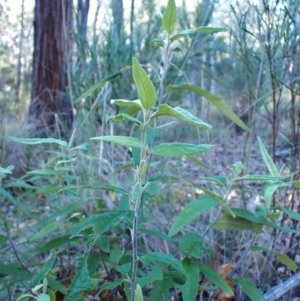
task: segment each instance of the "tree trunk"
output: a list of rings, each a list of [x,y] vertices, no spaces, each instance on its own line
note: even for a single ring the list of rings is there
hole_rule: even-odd
[[[72,127],[73,117],[73,113],[71,101],[65,92],[68,86],[67,67],[71,49],[71,40],[69,35],[72,28],[73,23],[72,0],[53,0],[49,1],[35,0],[35,7],[34,32],[34,44],[33,63],[32,84],[31,101],[29,109],[29,120],[32,124],[37,136],[44,136],[57,134],[60,138],[68,135]]]

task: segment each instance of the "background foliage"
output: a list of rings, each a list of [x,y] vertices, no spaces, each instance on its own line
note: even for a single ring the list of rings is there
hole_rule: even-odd
[[[208,133],[181,121],[162,127],[173,120],[166,116],[156,121],[161,133],[152,128],[147,132],[148,144],[174,141],[199,144],[216,144],[216,149],[206,154],[203,162],[197,157],[153,159],[148,176],[173,174],[175,178],[190,179],[191,182],[161,176],[162,183],[153,180],[144,194],[143,205],[140,213],[144,226],[140,233],[138,250],[142,253],[165,252],[181,260],[179,253],[192,255],[182,263],[185,267],[193,265],[195,258],[202,258],[202,263],[217,271],[223,263],[233,262],[238,270],[238,276],[245,278],[265,292],[276,282],[286,279],[297,267],[299,204],[298,188],[299,152],[299,6],[296,1],[245,1],[232,4],[210,0],[196,1],[188,5],[186,1],[176,1],[177,15],[176,32],[203,26],[227,27],[227,31],[211,34],[198,33],[182,36],[167,57],[156,39],[165,40],[165,33],[162,29],[162,15],[167,7],[165,2],[143,0],[134,7],[119,4],[123,1],[91,2],[86,30],[81,30],[80,9],[75,7],[74,12],[77,28],[71,33],[74,45],[70,79],[72,84],[71,95],[76,116],[75,130],[69,142],[49,138],[42,141],[24,140],[27,136],[26,122],[30,93],[32,50],[32,6],[24,0],[21,5],[6,0],[0,3],[1,40],[0,45],[0,143],[0,194],[1,216],[0,251],[3,259],[0,266],[0,299],[12,300],[40,283],[47,274],[47,285],[53,290],[65,295],[71,282],[75,293],[79,274],[74,277],[76,265],[87,279],[85,290],[95,286],[95,278],[101,285],[116,281],[128,272],[126,264],[130,261],[123,250],[129,250],[130,236],[127,223],[117,224],[121,216],[106,209],[128,210],[128,196],[125,191],[131,191],[134,182],[130,168],[132,156],[136,163],[139,159],[135,149],[128,150],[118,145],[92,142],[89,138],[116,135],[141,137],[136,126],[127,120],[123,122],[106,122],[109,117],[120,114],[120,107],[111,103],[111,99],[138,99],[138,93],[131,72],[132,56],[136,57],[158,91],[158,100],[173,107],[179,106],[212,125],[213,129]],[[165,86],[183,83],[193,84],[216,95],[220,95],[234,112],[252,129],[251,133],[241,130],[200,95],[189,90],[176,89],[171,93],[164,93]],[[208,190],[226,200],[226,206],[246,211],[233,211],[240,218],[235,226],[254,229],[235,233],[228,225],[234,222],[228,213],[212,226],[223,211],[218,207],[209,207],[205,213],[194,210],[193,203],[203,196],[208,177]],[[96,214],[105,214],[99,228],[108,227],[98,239],[91,239],[90,229],[82,228],[81,236],[75,235],[76,225]],[[198,253],[184,253],[184,245],[179,248],[179,241],[197,241]],[[141,259],[142,263],[151,267],[149,277],[160,273],[152,257]],[[258,234],[266,225],[265,219],[275,224]],[[107,287],[110,291],[117,290],[122,294],[120,286]],[[202,214],[200,219],[192,216],[191,212]],[[240,301],[248,298],[239,291]],[[264,141],[256,142],[259,135]],[[204,276],[211,281],[207,272]],[[242,280],[235,280],[242,286]]]

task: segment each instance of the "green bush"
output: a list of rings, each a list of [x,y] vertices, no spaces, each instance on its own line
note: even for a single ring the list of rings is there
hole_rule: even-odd
[[[157,90],[137,59],[132,58],[132,72],[138,100],[112,99],[111,104],[120,108],[117,115],[108,117],[108,122],[125,122],[132,125],[132,135],[118,136],[99,136],[91,138],[92,142],[76,145],[76,130],[68,142],[51,138],[40,139],[10,138],[16,142],[40,148],[51,145],[50,160],[43,163],[40,169],[31,170],[19,181],[9,177],[13,167],[0,168],[1,198],[13,206],[14,211],[25,213],[24,222],[30,231],[26,232],[20,225],[10,225],[10,215],[1,214],[1,220],[6,229],[0,237],[0,242],[7,250],[9,246],[15,256],[7,257],[0,265],[1,280],[2,286],[1,297],[7,297],[7,290],[3,287],[22,286],[25,282],[30,284],[37,300],[56,300],[55,291],[65,295],[64,300],[82,300],[85,293],[96,294],[100,293],[102,297],[119,292],[125,300],[138,301],[147,296],[147,300],[167,300],[172,287],[182,292],[183,301],[195,300],[199,290],[214,290],[218,288],[229,294],[234,293],[227,282],[210,266],[215,258],[221,260],[221,256],[205,238],[212,229],[221,233],[236,231],[248,233],[250,238],[243,256],[247,256],[251,250],[275,255],[276,259],[293,271],[297,268],[294,262],[287,256],[266,245],[255,245],[256,239],[264,227],[290,233],[300,232],[281,225],[277,217],[283,212],[292,218],[299,219],[299,214],[273,203],[273,196],[278,189],[291,185],[299,188],[300,182],[290,182],[290,175],[281,175],[266,150],[262,140],[258,137],[258,146],[269,175],[242,175],[243,166],[241,162],[233,163],[228,176],[211,175],[207,176],[199,174],[197,181],[169,173],[161,173],[159,166],[167,159],[178,160],[184,157],[197,166],[213,171],[213,167],[207,166],[205,155],[215,146],[207,144],[197,144],[178,142],[157,142],[161,129],[171,125],[162,123],[165,116],[184,122],[201,131],[209,131],[211,126],[183,108],[168,105],[166,96],[186,90],[197,94],[209,101],[218,110],[246,131],[251,131],[233,112],[222,99],[194,85],[187,83],[165,86],[166,73],[177,40],[196,33],[211,34],[227,30],[223,28],[201,27],[174,33],[177,20],[174,0],[170,0],[163,15],[162,24],[166,37],[164,41],[157,39],[151,43],[162,48],[166,61]],[[156,205],[165,196],[157,183],[175,183],[196,188],[201,195],[187,203],[169,227],[167,234],[160,231],[160,224],[156,229],[146,226],[154,218]],[[230,207],[228,199],[237,183],[251,180],[262,182],[264,201],[252,212],[242,207]],[[95,144],[99,140],[101,144],[99,158],[109,142],[120,149],[119,157],[127,157],[127,152],[131,154],[130,161],[119,163],[114,171],[103,180],[100,175],[84,172],[84,165],[96,165]],[[261,300],[264,294],[248,279],[236,277],[231,280],[252,300]],[[65,277],[56,263],[61,262],[72,270],[75,257],[77,263],[74,277]],[[186,228],[197,219],[203,219],[206,228],[200,233]],[[91,87],[82,97],[89,96],[97,88],[120,73],[104,78],[96,87]],[[145,237],[162,243],[166,248],[153,248],[147,244]],[[107,192],[113,208],[102,205],[105,198],[99,191]],[[210,282],[212,286],[199,286],[200,274]],[[26,236],[15,246],[14,235]],[[237,267],[240,263],[231,258],[225,258]],[[168,244],[175,246],[176,253],[169,252]],[[117,156],[113,152],[107,155],[112,161]],[[18,301],[32,294],[20,294]],[[206,222],[207,214],[211,214],[213,218]],[[41,254],[47,254],[47,259],[41,259]],[[117,180],[123,172],[122,182]],[[217,207],[219,214],[212,213]],[[17,196],[14,189],[19,189]]]

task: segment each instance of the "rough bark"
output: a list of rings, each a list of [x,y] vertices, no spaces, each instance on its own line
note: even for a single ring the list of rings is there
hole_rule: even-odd
[[[34,34],[34,46],[33,63],[32,84],[31,101],[29,109],[29,120],[33,125],[37,136],[53,135],[55,133],[59,136],[66,136],[72,128],[73,117],[73,113],[71,101],[65,92],[68,85],[67,69],[68,59],[71,49],[71,40],[69,35],[72,28],[73,21],[72,8],[72,0],[52,0],[50,1],[36,0],[35,5]]]

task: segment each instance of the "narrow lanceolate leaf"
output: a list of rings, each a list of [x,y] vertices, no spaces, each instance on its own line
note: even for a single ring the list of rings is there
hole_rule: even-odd
[[[38,274],[34,275],[32,279],[32,285],[35,286],[43,279],[52,268],[53,265],[56,259],[56,253],[53,253],[49,260],[45,263],[43,267]]]
[[[21,202],[15,198],[10,193],[0,186],[0,196],[2,195],[5,199],[9,200],[11,203],[17,207],[18,207],[23,210],[23,212],[29,215],[31,211],[29,207],[22,202]]]
[[[223,28],[207,27],[197,27],[199,28],[185,30],[171,37],[171,42],[173,42],[179,39],[184,36],[191,35],[196,34],[194,33],[198,33],[211,34],[216,33],[229,30],[227,28]]]
[[[192,181],[186,180],[189,183],[203,191],[206,194],[211,197],[221,205],[234,219],[236,216],[235,214],[231,209],[226,203],[224,199],[219,195],[211,191],[202,185],[199,184]]]
[[[186,277],[187,279],[185,283],[181,288],[182,293],[183,297],[183,300],[196,300],[196,296],[198,292],[199,280],[199,268],[197,264],[198,263],[196,259],[186,257],[183,261],[182,263],[185,271]]]
[[[298,268],[297,264],[291,259],[288,255],[277,252],[274,252],[275,255],[278,261],[279,261],[288,268],[294,272],[296,272]]]
[[[62,140],[51,138],[24,138],[8,137],[12,140],[19,143],[29,145],[49,144],[57,144],[64,147],[67,147],[67,142]]]
[[[57,230],[60,226],[60,224],[58,223],[50,223],[43,228],[32,236],[30,237],[29,241],[34,241],[42,238],[49,235],[53,232]]]
[[[164,30],[166,30],[168,34],[172,34],[173,30],[174,31],[177,19],[176,10],[176,5],[174,0],[169,0],[165,12],[164,11],[162,22]]]
[[[177,217],[172,225],[172,226],[169,232],[168,236],[172,237],[195,219],[202,213],[210,211],[210,209],[216,205],[217,205],[217,202],[211,197],[207,195],[204,195],[198,199],[190,201],[184,208]]]
[[[279,174],[278,170],[271,157],[268,153],[260,137],[257,137],[259,145],[259,148],[264,161],[269,171],[272,176],[279,176]]]
[[[270,209],[271,204],[274,192],[280,187],[282,186],[282,183],[278,182],[270,181],[268,181],[263,184],[264,189],[264,196],[265,204],[267,209]]]
[[[137,119],[127,114],[123,113],[122,113],[120,114],[119,114],[115,116],[109,116],[106,121],[107,122],[113,122],[128,121],[138,124],[138,126],[142,122]]]
[[[232,280],[234,284],[239,284],[243,293],[247,295],[252,301],[260,301],[264,300],[264,296],[263,294],[254,284],[247,280],[242,278],[233,278]]]
[[[111,99],[111,104],[113,104],[122,107],[135,107],[141,109],[143,108],[141,101],[139,99],[135,100],[116,99]]]
[[[215,106],[220,112],[226,116],[236,124],[240,127],[247,131],[251,131],[239,117],[231,110],[223,99],[214,95],[208,91],[202,89],[194,85],[187,84],[183,84],[178,86],[169,85],[166,87],[166,91],[169,92],[176,90],[185,90],[192,91],[205,98]]]
[[[156,155],[172,157],[180,157],[186,155],[191,155],[196,154],[203,153],[213,148],[215,146],[213,145],[204,145],[206,144],[198,145],[186,143],[163,143],[153,147],[150,151],[150,153]]]
[[[151,81],[144,70],[141,66],[138,61],[134,56],[132,60],[133,74],[134,80],[136,85],[140,101],[144,109],[149,110],[152,108],[156,100],[156,94],[155,89]]]
[[[0,174],[11,174],[12,172],[8,169],[2,168],[0,165]]]
[[[120,70],[104,78],[95,84],[87,90],[74,101],[74,105],[75,104],[79,102],[83,99],[88,97],[96,90],[104,86],[107,82],[120,75],[127,70],[131,68],[128,65]]]
[[[263,251],[268,253],[271,252],[275,255],[278,261],[279,261],[288,268],[294,272],[298,269],[297,265],[288,255],[263,247],[255,245],[256,246],[251,247],[251,250],[258,251]]]
[[[177,107],[173,108],[166,104],[163,104],[159,106],[157,111],[151,115],[151,119],[152,119],[159,116],[166,115],[171,116],[188,123],[193,125],[199,128],[209,130],[213,127],[210,125],[204,122],[200,119],[196,117],[188,111],[185,110],[179,107]]]
[[[147,150],[147,147],[139,140],[133,137],[123,136],[101,136],[97,137],[90,138],[93,140],[99,140],[107,142],[110,142],[118,145],[130,147],[134,147],[142,149]]]
[[[222,230],[237,231],[245,231],[250,230],[257,233],[261,233],[263,224],[261,223],[257,223],[250,221],[247,219],[241,217],[237,217],[233,218],[231,215],[226,212],[221,216],[221,217],[217,219],[213,226],[214,229]]]
[[[111,228],[116,222],[120,222],[124,214],[124,212],[120,211],[112,211],[110,212],[102,213],[90,216],[82,221],[73,228],[71,232],[72,232],[72,237],[74,237],[80,235],[80,233],[86,229],[93,229],[98,235],[102,234]]]
[[[205,278],[211,282],[222,290],[226,293],[231,295],[232,296],[233,296],[233,292],[232,290],[221,276],[211,268],[208,266],[199,262],[198,263],[198,264],[200,271],[204,274]]]

